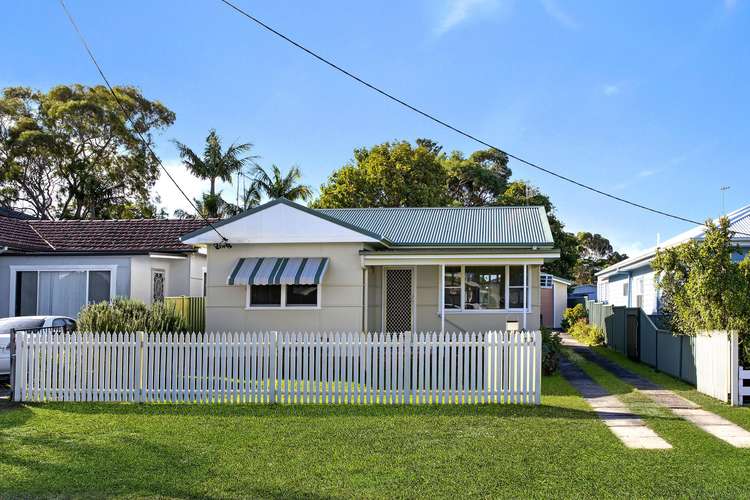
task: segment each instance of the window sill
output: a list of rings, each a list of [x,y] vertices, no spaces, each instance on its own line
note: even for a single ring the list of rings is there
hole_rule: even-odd
[[[248,311],[258,311],[256,310],[265,311],[278,311],[301,310],[307,311],[312,310],[320,310],[322,306],[258,306],[246,306],[244,309]]]
[[[474,310],[451,310],[447,309],[444,311],[446,315],[491,315],[518,314],[529,313],[531,310],[517,309],[510,309],[484,310],[480,309]]]

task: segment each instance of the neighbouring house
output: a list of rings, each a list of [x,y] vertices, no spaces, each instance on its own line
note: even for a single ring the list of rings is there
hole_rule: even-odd
[[[666,248],[676,246],[691,240],[701,240],[705,233],[705,226],[701,225],[680,234],[664,242],[658,247],[653,248],[608,267],[597,273],[598,301],[618,306],[637,307],[642,308],[646,314],[657,314],[660,310],[660,294],[655,284],[654,273],[650,264],[656,253],[657,248]],[[730,230],[743,234],[736,234],[732,241],[738,245],[739,251],[732,257],[739,262],[750,249],[750,214],[750,204],[726,215],[730,223]]]
[[[538,329],[540,325],[540,266],[558,258],[544,207],[418,208],[312,209],[280,198],[215,224],[217,231],[207,226],[180,238],[186,245],[207,245],[206,330],[211,331],[483,331],[515,328]]]
[[[586,299],[587,300],[597,301],[597,285],[589,284],[581,284],[573,287],[569,290],[567,302],[568,302],[568,307],[574,307],[577,303],[585,304]]]
[[[545,273],[541,273],[540,281],[541,325],[547,328],[560,328],[564,312],[567,306],[568,300],[568,288],[573,282],[560,277]]]
[[[179,241],[179,235],[201,228],[206,223],[196,220],[141,219],[137,220],[39,220],[4,211],[0,216],[0,317],[45,314],[76,317],[84,304],[112,299],[117,296],[134,298],[150,303],[167,295],[202,295],[206,262],[205,251]]]

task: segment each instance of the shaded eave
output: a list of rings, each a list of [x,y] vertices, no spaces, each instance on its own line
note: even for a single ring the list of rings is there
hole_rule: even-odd
[[[94,251],[90,250],[72,251],[55,251],[49,250],[39,251],[8,248],[4,252],[0,246],[0,256],[98,256],[102,255],[113,256],[120,256],[143,255],[158,254],[181,255],[199,252],[198,248],[179,250],[150,249],[138,250],[108,250]]]
[[[394,244],[383,236],[366,230],[360,227],[347,223],[305,206],[290,201],[284,198],[278,198],[260,206],[245,211],[232,217],[214,223],[180,237],[179,240],[183,242],[195,237],[217,229],[223,226],[272,207],[276,205],[281,204],[294,208],[337,225],[364,235],[374,239],[384,246],[389,247]]]

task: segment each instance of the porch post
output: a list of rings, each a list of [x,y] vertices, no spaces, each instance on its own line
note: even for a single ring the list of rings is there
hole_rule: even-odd
[[[441,264],[439,270],[440,274],[439,281],[439,307],[441,322],[441,334],[445,333],[444,332],[445,318],[444,320],[445,310],[445,304],[444,306],[445,299],[444,295],[445,289],[444,280],[445,282],[445,264]]]
[[[527,325],[528,295],[530,291],[530,287],[528,281],[528,277],[527,264],[523,264],[523,271],[524,273],[523,277],[524,283],[523,306],[523,329],[527,331]]]

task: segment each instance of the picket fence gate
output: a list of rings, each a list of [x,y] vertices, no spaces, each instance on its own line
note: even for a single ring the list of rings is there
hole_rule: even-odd
[[[500,403],[539,404],[541,385],[541,334],[533,332],[436,333],[297,333],[275,332],[243,333],[63,333],[17,333],[15,338],[14,399],[18,401],[108,401],[216,403],[451,404]]]

